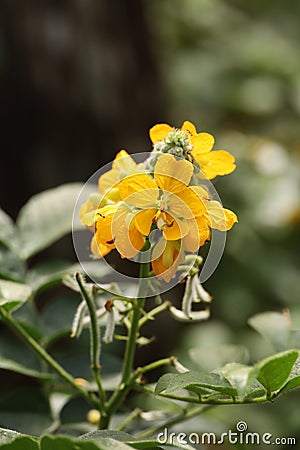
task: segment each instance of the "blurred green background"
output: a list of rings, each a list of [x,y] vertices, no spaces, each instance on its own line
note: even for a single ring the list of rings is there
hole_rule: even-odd
[[[1,175],[0,180],[1,207],[13,217],[30,196],[42,190],[71,181],[84,181],[99,167],[112,160],[115,153],[123,147],[130,153],[147,151],[151,148],[147,132],[154,123],[166,122],[179,127],[185,119],[194,122],[199,131],[208,131],[216,137],[216,148],[229,150],[237,158],[237,170],[230,176],[217,179],[215,185],[225,205],[238,214],[240,222],[229,233],[224,256],[217,270],[204,287],[214,296],[211,321],[202,325],[177,328],[165,317],[158,341],[151,346],[151,353],[159,353],[161,342],[165,351],[184,353],[198,341],[205,347],[227,343],[247,345],[252,362],[273,350],[247,326],[247,318],[260,311],[290,309],[294,329],[300,328],[300,283],[299,279],[300,251],[300,126],[300,5],[298,1],[238,0],[174,0],[54,1],[50,2],[2,0],[0,6]],[[214,409],[191,425],[199,431],[225,431],[239,420],[247,420],[250,430],[274,433],[284,436],[299,436],[299,392],[262,407],[246,406]],[[70,241],[54,251],[74,256]]]

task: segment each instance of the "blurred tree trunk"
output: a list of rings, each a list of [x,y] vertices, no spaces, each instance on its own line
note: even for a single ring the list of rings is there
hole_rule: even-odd
[[[110,161],[120,148],[125,147],[129,152],[146,151],[151,147],[146,132],[154,123],[164,118],[163,89],[147,20],[146,1],[138,0],[72,0],[45,1],[29,0],[22,2],[15,0],[3,0],[0,4],[0,44],[2,51],[0,66],[2,175],[0,179],[1,207],[14,216],[29,196],[41,190],[64,182],[84,180],[104,163]]]
[[[1,152],[0,207],[15,217],[20,208],[30,196],[42,190],[69,181],[84,181],[97,169],[113,159],[115,153],[123,147],[130,152],[143,152],[151,149],[147,131],[154,123],[165,120],[162,83],[150,33],[145,0],[60,0],[54,1],[26,0],[2,0],[0,4],[0,45],[2,56],[0,62],[0,88]],[[158,357],[167,354],[165,347],[175,343],[171,329],[175,322],[168,320],[168,326],[161,326],[160,347],[154,346],[140,352],[141,361],[151,359],[149,351]],[[66,258],[74,256],[70,243],[60,242],[47,250],[47,255]]]

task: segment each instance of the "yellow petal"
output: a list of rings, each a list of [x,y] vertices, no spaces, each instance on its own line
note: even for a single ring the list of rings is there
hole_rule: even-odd
[[[164,279],[164,281],[169,282],[174,274],[164,266],[162,262],[162,258],[160,256],[160,258],[153,260],[151,263],[154,274],[159,278],[157,279]]]
[[[204,245],[206,242],[210,240],[210,231],[209,224],[205,215],[201,216],[196,218],[200,242],[200,247]]]
[[[124,220],[123,223],[119,226],[117,231],[115,235],[115,246],[118,252],[124,257],[128,258],[132,258],[140,251],[144,244],[144,240],[142,235],[138,230],[134,228],[131,231]]]
[[[112,244],[114,239],[112,233],[112,222],[114,215],[116,211],[116,205],[108,205],[102,208],[97,211],[96,218],[96,239],[98,244],[100,243],[104,245]]]
[[[188,233],[189,229],[187,222],[171,216],[171,215],[164,213],[165,220],[165,224],[161,229],[166,240],[172,241],[177,240],[182,238]],[[159,222],[157,224],[159,227]]]
[[[180,243],[172,241],[167,241],[165,248],[162,254],[162,261],[163,265],[167,268],[170,268],[171,266],[174,262],[179,252],[180,247]]]
[[[196,186],[190,186],[190,190],[191,188],[197,195],[201,200],[205,200],[209,199],[209,194],[207,190],[202,186],[198,186],[200,185]]]
[[[238,218],[236,214],[232,211],[225,208],[222,210],[224,210],[226,221],[226,231],[230,230],[234,224],[238,222]]]
[[[207,215],[211,228],[217,229],[221,231],[226,231],[230,229],[234,223],[238,222],[238,219],[234,212],[223,208],[219,202],[215,201],[207,202]]]
[[[105,194],[101,203],[102,205],[102,202],[104,207],[105,203],[109,203],[110,201],[114,202],[118,202],[121,200],[119,190],[117,187],[111,187],[106,190]]]
[[[143,247],[145,243],[145,241],[141,233],[135,228],[133,228],[133,229],[129,231],[129,237],[133,247],[138,251],[140,251]]]
[[[118,205],[114,205],[116,204],[112,205],[106,205],[101,208],[100,207],[97,211],[97,215],[102,218],[104,218],[108,216],[112,215],[117,211],[118,207]]]
[[[181,217],[185,219],[191,219],[204,213],[206,209],[201,197],[199,196],[197,192],[190,187],[186,187],[180,192],[175,195],[171,195],[169,199],[170,208],[170,212],[175,215]]]
[[[119,179],[119,171],[116,169],[112,169],[100,176],[98,182],[98,186],[100,193],[103,193],[118,183]]]
[[[191,152],[192,156],[197,160],[197,156],[211,151],[213,147],[215,142],[214,138],[211,134],[207,133],[200,133],[198,134],[193,136],[192,135],[190,139],[193,146],[193,150]]]
[[[150,138],[153,144],[154,144],[159,141],[163,141],[167,136],[173,129],[170,125],[166,124],[157,124],[151,128],[149,132]]]
[[[144,236],[148,236],[150,232],[153,221],[154,218],[157,210],[154,208],[148,208],[150,209],[143,210],[138,212],[134,217],[134,224],[138,231],[144,235]]]
[[[79,212],[79,216],[83,225],[85,225],[89,226],[93,225],[95,221],[95,217],[94,216],[97,210],[97,207],[92,203],[90,199],[89,198],[86,202],[81,205]]]
[[[169,154],[162,154],[157,160],[154,170],[154,177],[159,187],[164,190],[175,193],[181,192],[184,187],[188,185],[190,181],[193,174],[194,169],[192,164],[188,161],[184,160],[177,160],[173,155]]]
[[[152,178],[146,174],[142,173],[136,173],[125,178],[120,182],[119,187],[120,196],[122,200],[128,203],[137,207],[141,208],[149,206],[153,206],[156,202],[158,198],[159,192],[156,182]]]
[[[185,121],[183,124],[181,129],[184,131],[188,132],[188,133],[190,136],[197,135],[196,126],[195,128],[194,124],[188,121]]]
[[[197,224],[195,220],[190,220],[189,223],[189,232],[183,239],[183,241],[184,249],[189,252],[197,252],[200,246],[200,242]]]
[[[165,237],[161,237],[155,245],[152,251],[152,260],[158,260],[162,255],[166,247],[167,241],[163,238]]]
[[[217,150],[204,155],[197,155],[196,159],[200,166],[201,171],[208,179],[212,179],[219,175],[225,175],[230,173],[234,171],[236,167],[234,158],[229,152],[221,150]]]
[[[115,185],[125,176],[132,173],[136,169],[137,165],[131,157],[125,150],[121,150],[116,156],[112,164],[112,169],[106,172],[99,177],[98,183],[99,191],[102,193],[113,187]]]
[[[108,245],[104,245],[100,243],[97,243],[96,236],[94,235],[91,242],[91,252],[96,256],[100,258],[101,258],[107,255],[111,250],[115,248],[114,244]]]
[[[120,150],[122,151],[118,152],[112,165],[113,169],[117,169],[120,173],[121,176],[120,179],[122,178],[122,175],[126,174],[126,175],[131,173],[131,172],[135,170],[136,166],[137,165],[133,159],[125,150]]]
[[[161,239],[153,249],[153,259],[151,263],[154,274],[156,275],[158,279],[162,279],[167,282],[169,282],[175,274],[177,270],[179,264],[182,260],[183,255],[178,251],[178,242],[167,242]],[[168,266],[163,265],[165,261]],[[161,256],[156,257],[157,253]],[[163,252],[161,250],[163,246]],[[157,252],[156,248],[159,248]]]
[[[185,236],[183,240],[184,248],[187,251],[195,253],[202,246],[209,240],[210,236],[210,230],[208,224],[207,218],[205,216],[201,216],[196,218],[196,220],[188,220],[189,229],[189,233]]]
[[[97,206],[93,206],[95,205],[88,199],[87,201],[83,203],[80,207],[79,213],[79,217],[81,218],[87,213],[97,209]]]
[[[93,226],[97,219],[97,209],[94,210],[86,213],[81,217],[81,220],[82,224],[86,226]]]

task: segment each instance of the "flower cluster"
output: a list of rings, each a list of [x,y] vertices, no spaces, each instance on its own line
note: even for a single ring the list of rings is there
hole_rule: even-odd
[[[155,125],[150,131],[153,149],[150,155],[143,163],[139,164],[123,149],[117,154],[110,170],[100,176],[98,184],[99,192],[91,195],[87,201],[81,206],[80,213],[82,224],[90,228],[94,234],[91,244],[91,252],[100,258],[108,254],[111,250],[116,249],[123,258],[133,258],[151,244],[151,262],[153,273],[160,279],[169,282],[176,272],[180,263],[184,261],[186,252],[196,253],[210,238],[212,228],[222,231],[228,231],[238,219],[235,213],[222,207],[221,203],[211,198],[203,179],[211,179],[218,175],[228,174],[235,169],[234,159],[231,154],[223,150],[211,151],[215,140],[209,133],[198,133],[192,123],[185,121],[181,129],[177,129],[165,124]]]

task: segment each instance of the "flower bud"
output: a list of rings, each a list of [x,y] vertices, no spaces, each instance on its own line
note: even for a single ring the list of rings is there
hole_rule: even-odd
[[[94,425],[98,425],[100,421],[101,417],[101,415],[99,411],[95,409],[91,409],[88,413],[87,415],[87,419],[90,424]]]

